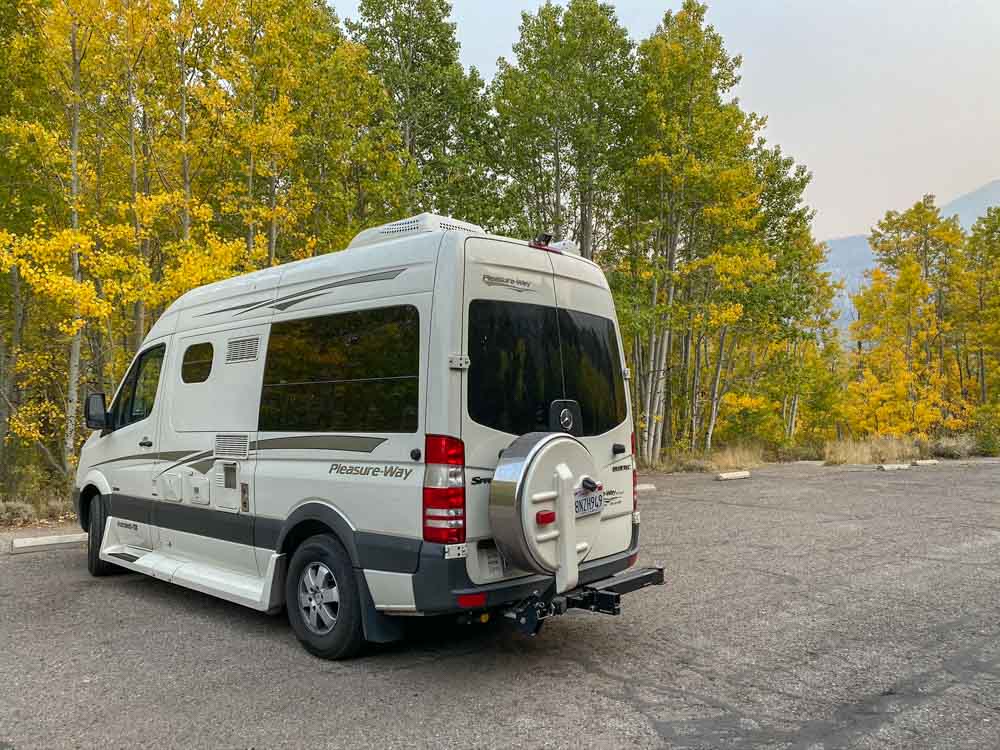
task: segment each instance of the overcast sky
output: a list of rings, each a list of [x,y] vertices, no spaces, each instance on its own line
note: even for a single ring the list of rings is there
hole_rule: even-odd
[[[709,21],[722,33],[730,52],[744,55],[743,78],[738,94],[745,108],[768,115],[768,138],[807,166],[815,175],[807,197],[817,211],[816,238],[825,239],[867,231],[888,208],[906,208],[927,192],[936,193],[941,204],[1000,177],[1000,0],[717,0],[709,3]],[[488,80],[494,73],[497,56],[508,56],[517,37],[521,10],[537,8],[541,0],[452,0],[464,64],[477,66]],[[680,0],[616,0],[619,18],[637,41],[653,31],[666,9],[680,7]],[[356,14],[357,0],[332,0],[340,17]]]

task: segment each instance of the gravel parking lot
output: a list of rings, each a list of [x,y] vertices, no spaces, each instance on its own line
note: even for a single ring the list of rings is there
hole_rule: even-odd
[[[327,663],[308,656],[283,621],[135,574],[89,579],[83,549],[0,557],[0,750],[71,747],[493,747],[856,748],[996,748],[1000,740],[1000,463],[978,462],[883,473],[862,467],[830,468],[801,464],[760,469],[750,481],[716,482],[706,475],[648,476],[658,489],[642,497],[642,562],[666,565],[669,585],[626,596],[622,618],[576,613],[554,620],[533,640],[496,626],[458,628],[416,621],[411,639],[349,663]]]

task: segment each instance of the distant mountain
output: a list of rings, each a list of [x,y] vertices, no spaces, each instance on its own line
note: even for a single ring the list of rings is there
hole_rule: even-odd
[[[989,207],[1000,206],[1000,180],[995,180],[974,191],[959,197],[942,207],[942,215],[949,216],[957,214],[960,222],[965,230],[969,231],[977,219],[984,215]]]
[[[839,324],[845,330],[853,318],[853,310],[848,296],[859,289],[864,279],[864,272],[875,265],[874,256],[867,242],[867,235],[860,234],[825,241],[829,251],[825,269],[831,272],[834,279],[845,281],[845,289],[837,300],[837,305],[841,312]],[[942,206],[941,211],[943,216],[958,215],[962,227],[968,231],[979,217],[985,214],[987,208],[1000,205],[1000,180],[995,180]]]

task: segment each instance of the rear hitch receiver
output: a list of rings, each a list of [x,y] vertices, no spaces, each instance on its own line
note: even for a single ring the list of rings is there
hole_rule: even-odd
[[[551,616],[563,614],[570,609],[580,609],[611,615],[621,615],[621,596],[648,586],[664,584],[664,568],[658,567],[635,569],[580,587],[561,595],[557,595],[548,600],[542,598],[536,593],[503,613],[506,618],[512,619],[519,630],[528,635],[536,635],[544,620]]]
[[[662,567],[634,569],[591,584],[585,585],[567,593],[562,598],[566,599],[565,608],[576,608],[618,616],[621,612],[621,596],[651,585],[662,585],[664,581],[664,571]]]

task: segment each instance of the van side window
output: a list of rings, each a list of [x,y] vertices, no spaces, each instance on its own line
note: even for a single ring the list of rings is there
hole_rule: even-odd
[[[204,382],[208,379],[212,369],[214,350],[212,344],[207,341],[189,346],[184,352],[181,369],[181,378],[184,383],[191,384]]]
[[[112,426],[116,429],[143,420],[151,414],[153,409],[165,352],[165,345],[159,344],[142,353],[128,373],[119,394],[111,408],[112,418]]]
[[[276,323],[272,324],[266,356],[258,429],[264,431],[413,433],[418,428],[419,332],[419,315],[415,306],[401,305]]]

